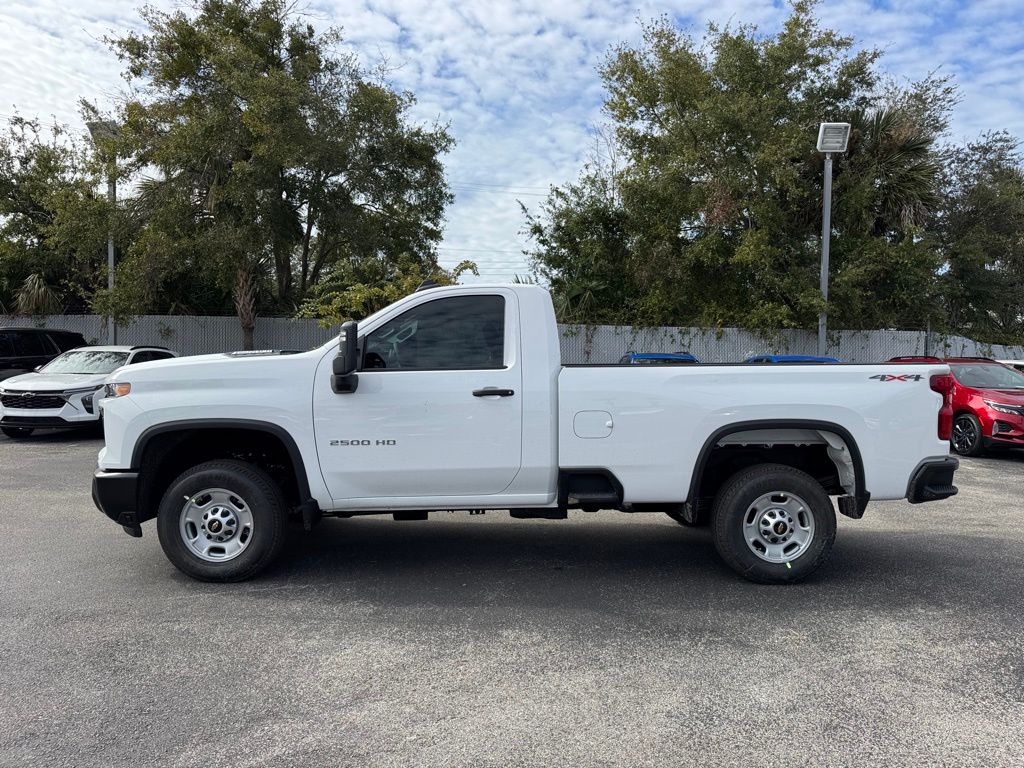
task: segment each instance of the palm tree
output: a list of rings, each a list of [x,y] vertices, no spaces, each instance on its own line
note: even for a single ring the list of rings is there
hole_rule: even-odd
[[[939,177],[941,168],[934,151],[935,136],[911,117],[906,111],[895,107],[886,107],[869,113],[859,112],[853,116],[848,162],[860,194],[865,194],[870,202],[866,209],[874,220],[865,222],[872,235],[901,239],[906,230],[922,226],[929,214],[939,203]]]
[[[21,287],[15,293],[15,309],[18,314],[25,315],[38,315],[55,314],[60,311],[60,300],[57,291],[47,283],[43,275],[38,273],[28,275]]]

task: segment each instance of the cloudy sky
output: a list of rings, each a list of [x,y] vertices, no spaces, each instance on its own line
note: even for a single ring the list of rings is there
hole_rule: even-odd
[[[783,3],[770,0],[668,0],[658,3],[635,0],[451,0],[312,0],[305,6],[318,26],[341,25],[349,44],[369,66],[387,59],[395,85],[418,95],[417,119],[449,122],[459,145],[446,159],[456,203],[449,210],[441,261],[450,266],[467,257],[479,263],[482,278],[505,280],[526,272],[519,201],[535,209],[549,186],[574,178],[593,145],[593,130],[601,121],[602,91],[595,69],[613,42],[638,38],[638,23],[666,12],[698,33],[708,21],[754,23],[767,33],[777,30],[788,11]],[[1024,137],[1024,22],[1024,0],[825,0],[819,10],[824,23],[869,45],[886,50],[881,66],[896,77],[918,78],[937,68],[955,75],[964,95],[952,125],[956,138],[969,138],[988,128],[1005,128]],[[136,0],[4,0],[0,5],[0,115],[19,114],[80,126],[75,104],[80,96],[103,104],[120,85],[118,63],[101,41],[104,34],[139,26]],[[176,4],[159,0],[154,5],[171,8]]]

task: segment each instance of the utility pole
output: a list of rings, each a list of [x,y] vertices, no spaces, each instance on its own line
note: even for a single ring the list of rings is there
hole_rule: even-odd
[[[827,307],[828,295],[830,237],[831,233],[831,208],[832,186],[833,154],[846,152],[850,130],[850,123],[821,123],[819,129],[817,147],[818,151],[824,153],[824,174],[823,211],[821,245],[820,289],[823,300]],[[818,319],[817,355],[827,356],[827,310],[823,309]]]
[[[831,218],[832,170],[832,153],[828,152],[825,156],[824,165],[824,190],[821,244],[820,287],[823,300],[827,305],[828,298],[829,262]],[[824,309],[819,313],[818,322],[817,355],[822,357],[827,355],[827,313]]]
[[[107,284],[108,290],[112,296],[114,285],[115,259],[114,226],[113,214],[116,209],[116,175],[117,171],[116,156],[116,150],[113,145],[113,141],[117,136],[119,128],[114,121],[89,121],[87,126],[94,144],[98,152],[106,151],[109,155],[107,173],[108,177],[107,194],[111,212],[111,218],[108,232],[107,255]],[[113,345],[117,343],[117,330],[116,321],[111,317],[107,317],[108,343]]]

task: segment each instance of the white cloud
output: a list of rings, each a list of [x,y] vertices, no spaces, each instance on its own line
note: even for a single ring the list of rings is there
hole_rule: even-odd
[[[592,146],[591,128],[600,120],[601,86],[595,70],[612,44],[640,36],[636,21],[668,13],[700,32],[705,22],[758,24],[765,31],[775,31],[788,11],[782,3],[763,0],[671,0],[659,3],[624,0],[522,0],[518,2],[405,0],[315,0],[308,8],[317,26],[342,25],[348,46],[370,65],[384,58],[396,68],[390,75],[396,85],[417,94],[416,118],[449,122],[459,143],[446,161],[457,200],[450,210],[442,252],[447,265],[468,257],[478,261],[483,276],[504,279],[526,271],[519,232],[524,224],[516,198],[536,208],[546,187],[573,179]],[[955,74],[965,97],[952,126],[957,136],[974,136],[985,128],[1006,128],[1024,137],[1024,95],[1017,78],[1024,52],[1024,26],[1019,23],[1020,0],[963,3],[950,0],[824,0],[819,10],[824,23],[856,37],[862,45],[885,49],[882,66],[897,76],[915,79],[936,68]],[[134,1],[108,0],[103,3],[9,0],[0,7],[0,21],[5,33],[0,43],[0,114],[10,114],[16,104],[22,114],[77,123],[76,102],[80,96],[102,102],[123,85],[118,62],[100,41],[105,32],[139,26]]]

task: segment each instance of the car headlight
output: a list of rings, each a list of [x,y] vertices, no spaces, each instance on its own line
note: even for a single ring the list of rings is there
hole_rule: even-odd
[[[103,384],[87,387],[83,387],[65,390],[62,394],[66,397],[81,394],[92,393],[104,388]]]
[[[1019,415],[1024,415],[1024,406],[1015,406],[1010,404],[1006,404],[985,400],[985,404],[997,411],[1010,414]]]
[[[126,382],[107,383],[104,388],[104,396],[108,398],[115,398],[128,395],[131,391],[131,384]]]

